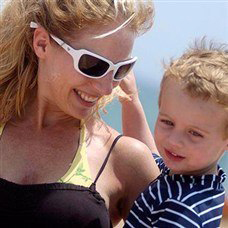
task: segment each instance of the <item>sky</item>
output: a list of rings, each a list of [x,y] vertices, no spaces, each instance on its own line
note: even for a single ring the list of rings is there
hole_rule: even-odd
[[[135,67],[135,71],[137,74],[137,80],[148,81],[157,85],[160,81],[162,76],[162,65],[161,63],[163,59],[167,61],[172,57],[178,57],[195,38],[199,38],[205,36],[207,36],[209,40],[214,40],[218,42],[228,42],[228,0],[224,1],[214,0],[216,1],[209,1],[191,0],[187,1],[181,0],[177,1],[165,0],[167,1],[158,0],[154,1],[155,9],[155,20],[154,25],[150,31],[137,39],[134,50],[134,54],[138,56],[139,60]]]

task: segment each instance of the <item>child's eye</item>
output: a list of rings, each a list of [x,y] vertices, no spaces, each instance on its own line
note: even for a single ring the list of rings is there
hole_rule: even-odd
[[[196,137],[200,137],[203,138],[203,135],[193,130],[190,130],[189,133],[194,136]]]
[[[165,125],[172,126],[174,125],[173,122],[165,119],[161,119],[161,122],[165,124]]]

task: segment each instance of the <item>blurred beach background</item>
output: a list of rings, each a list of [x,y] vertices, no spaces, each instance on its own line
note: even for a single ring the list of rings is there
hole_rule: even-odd
[[[159,85],[163,72],[162,61],[168,62],[170,58],[177,58],[188,46],[188,45],[193,43],[195,38],[201,38],[205,35],[210,40],[212,40],[223,43],[228,42],[228,0],[223,1],[217,0],[172,0],[154,0],[155,10],[155,19],[153,27],[150,31],[137,39],[135,45],[133,52],[133,56],[138,56],[138,61],[135,66],[134,70],[136,75],[140,97],[152,132],[153,132],[156,118],[158,111],[157,98],[158,100]],[[121,111],[118,101],[115,101],[107,107],[108,114],[102,115],[104,120],[114,128],[121,132]],[[225,154],[219,163],[228,174],[228,153],[225,153]],[[3,5],[8,0],[0,0],[0,11]],[[224,184],[227,191],[227,200],[228,198],[228,181]],[[228,220],[228,210],[226,207],[225,215]],[[228,227],[228,224],[223,223],[222,227]]]

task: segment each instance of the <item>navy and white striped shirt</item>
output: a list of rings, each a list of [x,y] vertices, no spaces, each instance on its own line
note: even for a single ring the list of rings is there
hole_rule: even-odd
[[[147,189],[138,197],[133,206],[127,219],[124,227],[153,227],[172,228],[176,227],[187,228],[202,227],[207,228],[211,227],[212,228],[219,227],[222,216],[222,210],[224,205],[225,195],[225,191],[222,185],[226,178],[226,175],[220,167],[218,167],[218,175],[209,174],[209,175],[196,176],[180,175],[177,174],[169,175],[169,170],[165,165],[161,157],[154,154],[155,160],[161,171],[161,175],[149,185]]]

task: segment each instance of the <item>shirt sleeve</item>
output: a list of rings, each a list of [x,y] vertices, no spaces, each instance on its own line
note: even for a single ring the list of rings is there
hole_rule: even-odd
[[[124,228],[129,227],[133,228],[134,227],[152,227],[151,225],[151,221],[150,214],[148,215],[145,209],[135,201],[134,205],[133,205],[132,209],[131,209],[127,219],[125,222]]]
[[[201,219],[193,209],[187,205],[176,200],[169,199],[161,205],[161,207],[156,211],[154,211],[148,215],[148,211],[147,209],[148,205],[144,207],[143,205],[138,205],[136,201],[127,219],[124,227],[129,227],[133,228],[144,227],[162,228],[166,227],[173,228],[184,228],[188,227],[195,228],[199,228],[203,227]],[[156,221],[154,217],[159,214]]]
[[[176,227],[184,228],[186,227],[199,228],[203,227],[202,222],[202,221],[195,211],[189,206],[183,203],[173,199],[169,199],[162,205],[164,212],[162,212],[157,221],[154,222],[152,227],[161,227],[178,228]]]
[[[154,159],[157,165],[161,172],[163,172],[166,168],[165,164],[164,163],[162,158],[156,154],[154,153],[152,153]]]

